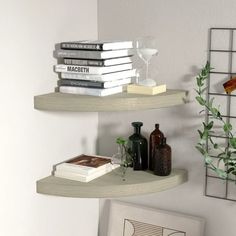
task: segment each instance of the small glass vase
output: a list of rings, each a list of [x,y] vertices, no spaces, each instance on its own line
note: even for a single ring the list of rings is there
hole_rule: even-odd
[[[114,170],[117,172],[119,172],[119,175],[120,173],[123,180],[124,181],[125,181],[125,177],[128,166],[129,168],[132,164],[132,159],[129,153],[128,154],[128,149],[126,145],[126,143],[122,143],[124,144],[118,144],[117,149],[117,153],[112,156],[112,163],[120,165],[120,167],[117,171],[117,169]]]

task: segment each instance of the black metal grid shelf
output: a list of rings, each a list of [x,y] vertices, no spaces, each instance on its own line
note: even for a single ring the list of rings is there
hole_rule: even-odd
[[[211,78],[215,75],[227,76],[228,80],[233,78],[236,74],[233,70],[234,57],[236,59],[236,50],[234,43],[234,39],[236,31],[236,28],[210,28],[209,35],[209,42],[208,59],[211,65],[214,69],[214,71],[211,71],[209,77],[208,82],[207,97],[207,101],[209,101],[211,95],[218,96],[226,96],[226,104],[220,104],[226,106],[226,113],[221,116],[225,118],[226,122],[231,122],[234,118],[236,121],[236,116],[231,114],[233,107],[236,107],[233,103],[231,98],[236,97],[234,94],[229,94],[214,92],[211,91],[211,83],[214,78]],[[236,180],[228,179],[224,180],[219,177],[214,175],[210,170],[206,168],[205,185],[205,196],[212,197],[232,201],[236,201]],[[223,71],[215,66],[211,61],[213,52],[215,57],[221,57],[222,53],[227,53],[228,65],[227,71],[223,70]],[[214,40],[218,40],[217,39],[214,33],[217,32],[228,33],[228,37],[223,38],[223,44],[228,46],[226,48],[213,48]],[[225,139],[225,144],[224,142],[225,147],[229,145],[229,138],[219,135],[212,135],[212,137],[216,138]],[[208,123],[211,116],[208,111],[206,114],[206,122]],[[217,161],[218,157],[213,155],[212,155]],[[207,146],[208,149],[208,143]]]

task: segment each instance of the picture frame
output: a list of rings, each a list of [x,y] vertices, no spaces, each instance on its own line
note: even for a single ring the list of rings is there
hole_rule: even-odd
[[[186,215],[174,212],[166,211],[158,209],[150,208],[142,206],[116,201],[110,201],[108,231],[107,235],[112,236],[204,236],[204,226],[205,222],[203,218],[192,216]]]

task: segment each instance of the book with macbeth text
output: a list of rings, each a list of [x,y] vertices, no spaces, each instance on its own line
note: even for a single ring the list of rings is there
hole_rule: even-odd
[[[85,66],[69,65],[61,64],[55,65],[55,72],[67,72],[71,73],[90,74],[101,74],[110,73],[114,72],[127,70],[132,69],[132,63],[128,63],[126,64],[125,64],[110,66],[99,67],[95,66]]]

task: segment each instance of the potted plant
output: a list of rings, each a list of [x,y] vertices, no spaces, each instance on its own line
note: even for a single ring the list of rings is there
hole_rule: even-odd
[[[202,68],[201,72],[197,75],[196,80],[197,87],[195,90],[197,94],[196,99],[199,105],[203,107],[205,112],[209,113],[209,122],[202,122],[202,129],[198,130],[199,136],[199,140],[196,146],[197,150],[201,153],[205,161],[206,167],[214,171],[217,175],[223,179],[235,179],[236,175],[236,138],[235,134],[233,130],[232,124],[224,120],[218,106],[214,105],[214,96],[210,99],[206,99],[206,93],[208,84],[207,81],[209,78],[210,71],[214,68],[211,68],[209,62]],[[214,131],[215,121],[219,121],[221,125],[220,129],[228,140],[228,145],[225,147],[223,147],[217,143],[212,139],[212,135],[214,135]],[[218,152],[218,156],[214,157],[210,154],[212,149]],[[214,158],[216,158],[217,162],[214,162]]]

